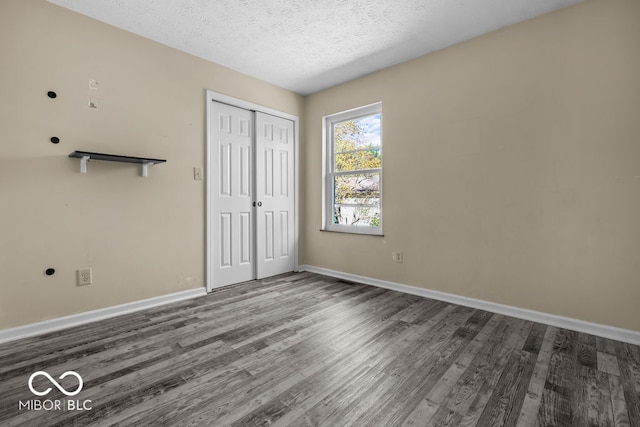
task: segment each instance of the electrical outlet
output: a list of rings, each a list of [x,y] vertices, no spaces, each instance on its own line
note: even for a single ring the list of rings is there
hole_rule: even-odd
[[[86,268],[88,269],[83,269],[77,270],[77,285],[80,286],[92,284],[92,269],[90,268]]]
[[[393,252],[392,255],[392,259],[397,263],[402,263],[403,261],[403,255],[402,251],[397,251],[399,252]]]

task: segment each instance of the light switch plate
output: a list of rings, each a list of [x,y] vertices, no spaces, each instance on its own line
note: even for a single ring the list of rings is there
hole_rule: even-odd
[[[202,173],[203,175],[202,168],[194,167],[193,173],[194,179],[195,180],[203,180]]]

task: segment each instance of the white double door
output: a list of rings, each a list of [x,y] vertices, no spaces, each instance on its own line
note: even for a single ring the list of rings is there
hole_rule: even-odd
[[[295,267],[294,246],[295,197],[294,180],[294,121],[213,101],[210,111],[209,152],[210,184],[209,188],[210,218],[210,279],[212,288],[293,271]]]

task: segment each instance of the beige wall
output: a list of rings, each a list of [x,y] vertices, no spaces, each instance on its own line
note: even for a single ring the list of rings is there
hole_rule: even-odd
[[[640,3],[636,0],[593,0],[476,39],[307,97],[305,104],[304,202],[302,241],[302,263],[640,331],[640,85]],[[384,194],[384,238],[321,232],[321,116],[382,100],[383,104]],[[404,264],[393,263],[390,252],[404,250]]]
[[[204,181],[193,181],[193,167],[205,167],[205,89],[210,89],[296,115],[302,115],[303,97],[39,0],[1,0],[0,5],[0,223],[0,329],[203,286],[205,273],[205,240]],[[166,164],[150,167],[148,179],[139,177],[139,167],[117,163],[90,162],[88,175],[79,174],[79,160],[66,158],[74,149],[168,159]],[[93,267],[94,285],[76,287],[76,268]],[[89,90],[88,79],[99,80],[99,91]],[[53,101],[46,96],[47,90],[55,90],[59,96]],[[49,278],[43,271],[53,266],[57,273]],[[62,140],[57,146],[48,141],[52,135]],[[99,108],[86,108],[90,96]]]
[[[593,0],[429,55],[306,98],[38,0],[1,0],[0,5],[0,130],[0,329],[203,286],[205,270],[204,183],[192,179],[192,167],[205,167],[205,88],[303,117],[301,171],[301,263],[483,299],[640,331],[640,131],[640,2],[633,0]],[[384,108],[384,238],[321,232],[321,116],[381,100]],[[151,167],[148,179],[138,177],[140,168],[115,163],[91,162],[88,175],[79,175],[79,161],[66,156],[74,149],[166,158],[169,163]],[[92,266],[95,284],[84,287],[75,286],[75,270]],[[390,256],[392,251],[404,250],[404,264],[395,264]],[[99,80],[99,91],[88,89],[88,79]],[[59,92],[56,101],[45,97],[48,89]],[[43,274],[47,267],[57,268],[54,277]],[[62,139],[57,146],[48,141],[54,134]],[[90,96],[99,108],[86,108]]]

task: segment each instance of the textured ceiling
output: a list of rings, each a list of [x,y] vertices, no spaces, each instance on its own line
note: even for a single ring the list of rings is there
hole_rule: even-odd
[[[178,49],[302,94],[308,94],[423,55],[518,22],[576,3],[582,0],[253,0],[48,0],[53,3]]]

